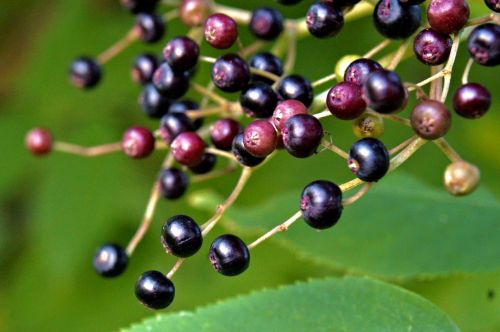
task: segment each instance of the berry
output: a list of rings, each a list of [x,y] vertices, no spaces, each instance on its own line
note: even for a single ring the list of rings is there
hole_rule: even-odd
[[[375,137],[375,138],[379,137],[383,134],[384,130],[384,123],[383,119],[380,115],[369,113],[365,113],[353,121],[352,128],[355,135],[360,138],[369,137]]]
[[[277,89],[278,94],[283,100],[292,99],[298,100],[302,102],[308,108],[312,103],[314,95],[313,94],[313,89],[311,83],[306,79],[299,75],[293,74],[283,78],[279,83]]]
[[[342,82],[331,88],[326,97],[326,105],[330,112],[337,118],[345,120],[351,120],[356,118],[362,114],[365,110],[367,105],[362,96],[362,88],[354,83]]]
[[[181,20],[186,26],[190,27],[194,27],[202,25],[208,17],[210,10],[210,6],[208,0],[183,0],[181,4],[180,9],[179,15]]]
[[[244,112],[252,117],[265,118],[271,116],[277,104],[278,100],[278,96],[270,86],[264,83],[250,83],[242,92],[240,96],[240,103]]]
[[[247,151],[251,154],[256,157],[265,157],[270,154],[276,149],[278,137],[275,127],[267,120],[255,120],[246,127],[243,134],[244,141],[244,145]]]
[[[107,278],[114,277],[122,274],[126,268],[128,264],[128,256],[125,251],[121,246],[113,244],[106,244],[97,249],[93,261],[93,265],[96,272],[100,275]]]
[[[179,74],[174,72],[168,63],[164,63],[154,72],[153,79],[153,83],[157,90],[163,95],[168,98],[172,99],[176,99],[182,97],[186,93],[189,88],[189,76],[187,72],[181,73]]]
[[[299,114],[307,114],[308,110],[303,103],[297,100],[290,99],[279,102],[274,111],[272,117],[272,121],[277,130],[281,131],[290,117]]]
[[[307,185],[301,193],[300,207],[304,220],[312,227],[316,229],[324,229],[329,228],[336,224],[340,217],[343,209],[342,202],[342,191],[337,185],[329,181],[323,180],[318,180]]]
[[[280,35],[283,30],[283,17],[280,11],[275,9],[266,7],[262,7],[257,9],[252,12],[251,20],[249,26],[251,32],[258,38],[265,40],[272,40],[276,38]]]
[[[184,114],[188,111],[194,111],[199,110],[199,105],[196,103],[190,100],[183,100],[181,101],[175,101],[171,103],[169,108],[167,112],[171,114],[178,113]],[[194,131],[199,129],[202,126],[203,122],[203,118],[198,118],[193,121],[194,120],[190,120],[194,129]]]
[[[190,171],[195,174],[205,174],[211,172],[215,166],[217,159],[215,155],[209,153],[205,153],[202,158],[201,162],[198,165],[190,167],[189,168]]]
[[[315,153],[320,143],[323,136],[323,129],[321,124],[318,119],[311,115],[307,114],[297,114],[297,115],[290,117],[281,131],[283,138],[283,142],[286,149],[290,154],[298,158],[305,158],[310,156]]]
[[[250,79],[250,70],[248,65],[242,58],[235,54],[226,54],[217,59],[212,68],[211,76],[215,85],[223,91],[228,92],[235,92],[240,91],[246,87]]]
[[[167,113],[170,104],[170,100],[166,97],[160,94],[153,84],[151,83],[145,85],[141,94],[139,98],[139,103],[143,111],[148,117],[153,118],[160,118]]]
[[[476,26],[469,36],[467,44],[469,53],[476,63],[486,66],[495,66],[500,64],[500,25],[491,23]]]
[[[231,47],[235,42],[238,37],[238,31],[236,22],[232,18],[227,15],[220,13],[215,13],[217,14],[210,15],[205,22],[204,32],[205,40],[213,47],[219,49],[226,49]]]
[[[344,75],[346,70],[352,62],[361,58],[360,56],[352,54],[349,54],[342,56],[337,62],[334,70],[335,74],[335,79],[339,82],[343,81]]]
[[[356,84],[360,86],[363,86],[367,79],[370,74],[377,71],[384,69],[379,63],[370,59],[362,58],[354,61],[349,65],[345,71],[344,76],[344,81]]]
[[[411,124],[415,132],[421,137],[428,140],[433,140],[441,137],[445,135],[451,126],[451,114],[443,103],[435,100],[423,100],[414,107],[411,114]]]
[[[420,7],[417,5],[403,5],[398,2],[398,0],[380,0],[375,7],[373,14],[373,19],[376,29],[385,37],[393,39],[404,39],[412,35],[417,30],[420,25],[421,17]]]
[[[159,175],[158,179],[160,186],[160,190],[161,194],[164,198],[172,200],[181,197],[185,192],[188,186],[188,178],[186,174],[182,171],[176,168],[166,168],[161,171]]]
[[[171,144],[171,148],[172,154],[177,162],[183,165],[190,167],[196,166],[200,164],[202,160],[203,156],[205,152],[205,144],[198,134],[194,132],[183,132],[176,137]]]
[[[309,8],[306,17],[307,28],[312,35],[319,38],[333,37],[340,31],[343,26],[344,21],[342,11],[331,2],[323,1],[312,4]]]
[[[52,148],[53,142],[52,134],[47,130],[40,128],[34,128],[27,133],[25,140],[25,144],[27,148],[32,154],[37,155],[45,155],[51,152]]]
[[[240,123],[235,120],[228,118],[224,118],[216,121],[212,126],[210,135],[212,143],[219,149],[228,151],[231,150],[234,137],[242,132],[243,128],[241,127]]]
[[[452,45],[452,38],[448,35],[442,34],[430,28],[421,31],[415,38],[413,46],[414,53],[419,60],[425,64],[430,65],[437,65],[445,63],[448,59]]]
[[[135,14],[143,12],[150,13],[148,12],[153,12],[156,8],[158,4],[159,0],[120,0],[121,5],[126,9]]]
[[[255,157],[248,152],[244,144],[244,137],[242,132],[234,137],[232,145],[232,152],[235,156],[238,161],[243,165],[249,167],[253,167],[258,165],[263,162],[265,158]]]
[[[242,273],[248,268],[250,260],[250,254],[248,248],[241,239],[233,235],[226,234],[218,237],[211,243],[209,254],[209,259],[212,265],[217,272],[226,276],[234,276]]]
[[[191,39],[187,37],[182,36],[171,39],[167,44],[163,51],[163,56],[165,60],[170,66],[175,73],[182,73],[194,69],[198,61],[199,55],[199,47],[197,43]]]
[[[102,75],[101,67],[94,59],[87,57],[79,57],[72,62],[69,73],[70,82],[76,87],[79,88],[86,89],[94,87],[98,84],[101,79]]]
[[[250,58],[249,63],[250,67],[254,68],[274,74],[277,76],[281,76],[283,73],[283,66],[282,62],[278,57],[271,53],[258,53],[254,55]],[[253,81],[257,81],[265,83],[272,85],[274,81],[268,78],[266,78],[253,73],[251,77]]]
[[[136,16],[136,20],[134,28],[140,40],[146,43],[153,43],[159,41],[163,36],[165,32],[165,25],[161,16],[155,13],[140,13]]]
[[[174,139],[181,133],[186,132],[194,131],[193,123],[185,114],[181,113],[171,113],[163,116],[160,122],[159,136],[168,144],[171,144]]]
[[[200,228],[194,220],[188,216],[184,215],[177,215],[168,219],[163,225],[161,233],[161,241],[165,249],[168,253],[178,257],[184,258],[192,256],[201,248],[203,241],[202,233]]]
[[[130,157],[137,159],[144,158],[148,156],[154,151],[155,147],[155,139],[151,131],[143,127],[136,126],[128,129],[125,132],[122,139],[122,149],[124,153]]]
[[[480,173],[479,169],[475,166],[471,164],[464,161],[456,161],[449,165],[446,169],[444,175],[444,184],[447,191],[451,194],[455,196],[461,196],[469,194],[474,191],[477,187],[479,183],[480,179]]]
[[[351,147],[349,152],[348,165],[352,172],[360,179],[367,182],[372,182],[377,181],[383,177],[388,171],[390,164],[389,153],[382,142],[375,138],[363,138],[354,143]]]
[[[463,28],[469,18],[470,12],[469,7],[466,0],[431,0],[427,10],[427,18],[430,25],[434,30],[444,34],[449,34],[456,33]]]
[[[380,113],[392,113],[401,110],[407,101],[407,93],[405,88],[399,77],[395,72],[384,70],[380,70],[370,74],[365,82],[363,86],[363,93],[367,100],[370,108]]]
[[[158,59],[154,55],[150,54],[141,54],[134,59],[132,70],[131,74],[133,81],[139,84],[144,85],[151,82],[153,74],[159,65]]]
[[[484,0],[485,4],[492,10],[498,13],[500,13],[500,0]]]
[[[459,87],[456,91],[453,97],[453,106],[456,112],[461,116],[470,119],[475,119],[481,117],[489,110],[491,103],[491,95],[485,87],[476,83],[468,83]]]
[[[142,304],[151,309],[162,309],[168,307],[173,301],[175,294],[175,288],[172,282],[165,276],[161,272],[152,270],[153,271],[147,271],[142,274],[137,281],[135,287],[135,294],[137,298]]]

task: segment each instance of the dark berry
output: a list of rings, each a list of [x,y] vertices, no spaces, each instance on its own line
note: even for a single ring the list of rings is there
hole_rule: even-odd
[[[160,186],[160,191],[162,196],[167,199],[176,199],[182,196],[185,192],[188,186],[188,178],[186,174],[182,171],[176,168],[166,168],[161,171],[159,175],[158,179]]]
[[[188,111],[195,111],[199,110],[199,105],[196,103],[190,100],[182,100],[180,101],[173,101],[170,105],[170,106],[167,112],[172,114],[175,113],[180,113],[184,114]],[[203,124],[203,118],[198,118],[196,119],[191,121],[193,125],[194,130],[198,130]]]
[[[302,212],[303,219],[312,227],[318,229],[325,229],[334,226],[340,218],[343,209],[342,202],[342,191],[337,185],[329,181],[323,180],[318,180],[307,185],[301,193],[300,208]]]
[[[249,267],[250,257],[249,249],[241,239],[233,235],[226,234],[218,237],[211,244],[209,252],[209,259],[212,265],[217,272],[226,276],[234,276],[242,273]]]
[[[250,79],[250,69],[247,63],[242,58],[235,54],[226,54],[217,59],[212,68],[211,74],[212,80],[217,87],[226,92],[235,92],[240,91],[246,87]]]
[[[94,59],[87,57],[79,57],[73,61],[71,65],[69,74],[70,82],[76,87],[85,89],[94,87],[98,84],[101,79],[102,75],[101,67]]]
[[[451,126],[451,114],[443,103],[435,100],[431,100],[423,100],[414,107],[411,114],[411,124],[415,132],[421,137],[428,140],[433,140],[441,137],[445,135]]]
[[[159,134],[162,139],[168,144],[172,143],[173,140],[180,134],[184,132],[194,131],[195,129],[192,122],[185,114],[181,113],[174,112],[165,115],[161,118],[160,125]]]
[[[198,61],[199,53],[199,47],[197,43],[191,39],[184,36],[171,39],[167,44],[163,51],[163,56],[165,60],[176,73],[182,73],[194,69]]]
[[[250,67],[255,68],[259,70],[268,72],[280,77],[283,73],[283,66],[282,61],[278,57],[271,53],[263,53],[258,53],[254,55],[250,58],[249,63]],[[261,82],[269,84],[273,84],[274,82],[273,80],[264,77],[257,74],[252,74],[252,80]]]
[[[202,160],[203,156],[205,152],[205,144],[198,134],[194,132],[184,132],[180,134],[172,141],[171,146],[172,155],[173,155],[176,161],[183,165],[190,167],[199,165]]]
[[[155,13],[139,13],[136,18],[134,29],[139,37],[140,40],[146,43],[153,43],[159,41],[163,36],[165,32],[165,25],[161,16]]]
[[[182,97],[186,93],[189,88],[189,76],[187,72],[181,73],[179,74],[174,72],[168,63],[164,63],[154,72],[153,79],[153,83],[158,91],[163,95],[168,98],[172,99],[176,99]]]
[[[437,65],[445,63],[448,59],[452,45],[452,38],[448,35],[442,34],[430,28],[420,31],[415,38],[413,46],[414,53],[419,60],[425,64],[430,65]]]
[[[53,142],[52,134],[47,130],[40,128],[34,128],[28,132],[25,139],[25,143],[26,147],[32,154],[37,155],[45,155],[51,152],[52,148]]]
[[[297,100],[290,99],[279,102],[274,111],[272,117],[272,121],[275,126],[277,130],[281,131],[290,117],[299,114],[307,114],[308,110],[303,103]]]
[[[190,27],[194,27],[202,25],[208,17],[210,10],[210,5],[208,0],[183,0],[181,4],[180,9],[179,15],[181,20],[186,26]]]
[[[217,159],[215,155],[210,153],[205,153],[202,158],[201,162],[198,165],[190,167],[189,168],[190,171],[195,174],[204,174],[208,173],[214,169]]]
[[[500,0],[484,0],[485,4],[492,10],[498,13],[500,13]]]
[[[156,7],[158,4],[159,0],[120,0],[121,5],[126,9],[135,14],[143,12],[147,13],[152,12],[156,9]]]
[[[427,18],[430,25],[434,30],[444,34],[451,34],[457,32],[464,27],[469,17],[470,13],[469,7],[466,0],[431,0],[427,10]]]
[[[142,127],[137,126],[127,129],[125,132],[122,139],[122,149],[127,156],[137,159],[144,158],[148,156],[154,151],[155,147],[155,139],[151,131]]]
[[[341,82],[331,88],[326,97],[326,104],[329,111],[336,117],[343,120],[353,120],[362,114],[365,110],[367,105],[362,96],[362,88],[354,83],[346,82]]]
[[[470,119],[475,119],[481,117],[489,110],[491,103],[491,93],[483,86],[476,83],[468,83],[459,87],[456,91],[453,97],[453,106],[456,112],[461,116]]]
[[[139,98],[139,103],[143,111],[148,117],[155,118],[160,118],[167,113],[170,103],[170,99],[160,94],[152,83],[145,85],[141,94]]]
[[[405,104],[407,100],[407,93],[405,88],[399,77],[395,72],[384,70],[380,70],[370,74],[365,82],[363,86],[363,93],[368,101],[369,107],[378,112],[383,113],[392,113],[400,110]]]
[[[500,25],[490,23],[476,26],[469,36],[467,44],[469,53],[476,63],[486,66],[495,66],[500,64]]]
[[[280,11],[275,9],[266,7],[262,7],[257,9],[252,12],[251,20],[249,26],[251,32],[258,38],[265,40],[272,40],[278,37],[283,30],[283,17]]]
[[[278,137],[276,130],[272,123],[267,120],[255,120],[246,127],[243,134],[244,136],[244,144],[247,151],[251,154],[256,157],[265,157],[270,154],[276,149]]]
[[[307,108],[311,105],[314,97],[313,90],[311,83],[306,79],[299,75],[293,74],[283,78],[279,83],[277,89],[278,95],[284,100],[291,99],[300,100]]]
[[[173,301],[175,294],[175,288],[172,282],[164,275],[160,271],[145,271],[138,279],[135,286],[135,294],[137,298],[142,304],[151,309],[162,309],[168,307]]]
[[[342,12],[339,7],[335,6],[333,2],[319,1],[310,6],[306,16],[306,22],[308,30],[314,37],[322,38],[333,37],[340,31],[343,26],[344,21]]]
[[[127,266],[128,262],[128,256],[125,251],[122,247],[114,244],[106,244],[97,249],[93,261],[93,265],[96,272],[100,275],[104,277],[115,277],[123,273]]]
[[[344,81],[356,84],[362,86],[366,81],[369,75],[374,72],[384,68],[377,62],[373,60],[365,58],[361,58],[352,62],[345,71],[344,76]]]
[[[212,143],[219,149],[228,151],[231,150],[233,140],[235,136],[242,132],[243,128],[238,121],[228,118],[224,118],[216,121],[212,126],[210,135]]]
[[[323,129],[321,124],[318,119],[311,115],[307,114],[299,114],[289,118],[281,131],[285,148],[290,154],[298,158],[305,158],[310,156],[315,153],[323,137]]]
[[[204,30],[205,40],[213,47],[219,49],[226,49],[232,46],[235,42],[238,37],[238,31],[236,22],[230,16],[220,13],[215,13],[217,14],[210,15],[205,22],[205,26]]]
[[[238,161],[243,165],[249,167],[253,167],[258,165],[263,162],[265,158],[256,157],[250,154],[247,150],[244,144],[244,137],[242,132],[234,137],[232,145],[232,152],[235,156]]]
[[[373,14],[373,19],[376,29],[385,37],[393,39],[404,39],[412,35],[417,30],[420,25],[421,17],[420,7],[417,5],[403,5],[398,2],[398,0],[380,0],[375,7]]]
[[[268,85],[264,83],[257,83],[250,83],[242,92],[240,96],[240,103],[244,112],[252,117],[265,118],[271,116],[276,106],[278,101],[278,97],[274,90]]]
[[[158,67],[159,63],[157,57],[151,54],[141,54],[135,58],[133,63],[132,72],[131,71],[133,81],[139,84],[144,85],[152,81],[153,74]]]
[[[390,164],[389,154],[383,143],[379,140],[375,138],[363,138],[354,143],[351,147],[349,152],[348,165],[352,172],[355,173],[358,178],[364,181],[371,182],[377,181],[383,177],[388,171]]]
[[[201,248],[203,241],[202,233],[200,228],[194,220],[188,216],[184,215],[177,215],[168,219],[163,225],[161,233],[161,241],[166,251],[175,256],[184,258],[192,256]]]

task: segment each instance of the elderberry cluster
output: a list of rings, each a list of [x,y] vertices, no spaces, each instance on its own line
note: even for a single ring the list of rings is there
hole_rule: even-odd
[[[452,68],[462,32],[468,26],[467,48],[471,58],[463,83],[454,93],[452,100],[453,109],[461,117],[475,119],[484,116],[491,104],[491,93],[481,84],[466,81],[472,63],[492,67],[500,64],[500,30],[498,15],[493,14],[475,22],[469,19],[469,8],[466,0],[430,0],[425,17],[421,15],[422,0],[377,0],[371,10],[374,26],[388,42],[402,39],[404,44],[413,41],[413,53],[420,62],[438,69],[428,80],[418,83],[405,83],[394,70],[405,53],[403,47],[393,54],[389,63],[372,59],[377,50],[362,57],[349,55],[338,61],[336,75],[314,82],[292,71],[293,66],[275,53],[242,47],[238,31],[245,23],[256,40],[268,43],[283,38],[299,38],[301,25],[311,35],[320,39],[330,38],[340,33],[349,13],[358,10],[360,0],[325,0],[312,3],[302,21],[284,18],[278,6],[257,8],[250,13],[221,6],[209,0],[184,0],[174,12],[190,30],[189,35],[172,37],[164,45],[161,57],[150,53],[140,54],[134,59],[131,70],[132,80],[143,87],[138,101],[144,115],[158,121],[155,130],[134,125],[125,131],[118,149],[131,158],[138,159],[147,157],[157,150],[169,149],[168,157],[158,175],[151,200],[153,208],[158,196],[168,200],[178,199],[186,193],[190,182],[189,174],[207,176],[216,171],[219,157],[229,159],[228,171],[232,171],[238,162],[243,168],[242,178],[277,151],[284,150],[296,158],[308,158],[328,148],[346,159],[346,166],[357,176],[353,185],[377,182],[429,139],[434,140],[453,160],[444,173],[445,188],[455,196],[473,192],[479,181],[479,171],[475,166],[460,159],[442,138],[450,130],[452,115],[445,103]],[[175,288],[170,278],[184,259],[193,256],[201,249],[205,234],[209,232],[240,191],[239,186],[207,223],[201,225],[187,215],[174,215],[166,220],[159,234],[164,250],[180,260],[168,275],[152,269],[141,274],[135,286],[135,295],[147,307],[157,310],[169,306],[174,299]],[[121,43],[95,59],[83,55],[72,62],[69,73],[71,83],[77,88],[92,89],[103,80],[102,65],[117,54],[117,48],[136,39],[150,44],[162,40],[167,30],[165,16],[159,15],[159,0],[121,0],[121,5],[135,15],[135,23]],[[317,180],[305,186],[297,203],[300,216],[313,228],[320,230],[330,228],[337,223],[347,202],[342,196],[351,186],[339,185],[327,180]],[[208,259],[217,272],[226,276],[234,276],[246,271],[250,262],[250,250],[262,240],[248,245],[235,235],[223,234],[210,244]],[[93,261],[96,272],[104,277],[116,277],[125,271],[129,258],[152,220],[149,203],[145,218],[137,234],[127,248],[114,244],[105,244],[98,249]],[[54,150],[91,156],[114,151],[112,147],[83,148],[53,141],[52,134],[45,129],[37,128],[27,134],[26,145],[33,154],[44,155]],[[346,154],[326,138],[321,118],[329,115],[352,122],[353,131],[359,137]],[[384,130],[384,120],[395,120],[410,125],[417,136],[392,151],[386,148],[380,137]],[[211,64],[210,85],[206,88],[192,82],[202,61]],[[411,91],[417,92],[417,102],[408,119],[394,115],[405,109]],[[222,52],[216,59],[200,55],[204,43]],[[323,93],[315,93],[314,89],[334,78],[339,82]],[[203,96],[198,102],[183,98],[190,88]],[[494,12],[500,12],[499,1],[485,0],[486,5]],[[293,5],[301,0],[276,0],[280,5]],[[218,92],[234,94],[234,100],[226,100]],[[269,234],[285,229],[295,220],[291,220]],[[210,124],[204,124],[206,117],[213,119],[213,114],[219,117]],[[315,112],[317,105],[327,108],[325,112]],[[391,160],[391,155],[401,150],[405,151]],[[429,95],[423,89],[431,83]],[[289,28],[295,35],[284,36]]]

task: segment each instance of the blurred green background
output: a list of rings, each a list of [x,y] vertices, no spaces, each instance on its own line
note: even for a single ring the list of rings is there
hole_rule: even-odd
[[[146,50],[159,52],[168,38],[188,32],[177,20],[169,23],[167,36],[158,45],[148,46],[137,43],[106,65],[104,80],[98,89],[86,93],[72,88],[67,81],[67,68],[72,58],[82,54],[97,55],[124,34],[133,22],[133,18],[119,7],[118,0],[46,0],[0,1],[0,150],[2,154],[0,178],[0,330],[13,331],[105,331],[116,330],[153,314],[137,303],[133,293],[133,285],[140,272],[151,269],[168,270],[174,260],[164,254],[159,241],[159,228],[163,219],[176,213],[188,213],[200,222],[211,216],[209,211],[191,209],[186,199],[176,202],[161,202],[152,229],[138,248],[124,276],[115,280],[104,280],[94,273],[90,262],[97,246],[108,241],[126,244],[139,222],[162,157],[160,153],[144,161],[131,160],[119,154],[90,159],[54,153],[51,157],[36,159],[24,151],[24,135],[33,126],[49,127],[58,139],[84,145],[92,145],[117,141],[125,129],[135,123],[155,128],[157,123],[142,116],[136,100],[141,90],[130,81],[130,65],[134,55]],[[253,254],[251,268],[239,278],[224,278],[214,273],[202,253],[183,266],[175,278],[178,293],[174,304],[168,311],[189,309],[237,294],[314,277],[343,273],[312,262],[271,241]],[[469,121],[456,117],[447,138],[464,158],[480,166],[482,174],[481,187],[500,195],[499,112],[498,68],[473,67],[470,80],[484,83],[495,97],[490,112],[481,120]],[[469,316],[486,297],[486,283],[489,290],[498,288],[500,274],[493,272],[472,275],[456,274],[447,277],[403,281],[402,285],[420,293],[440,306],[467,331],[500,331],[498,298],[488,316]],[[339,183],[353,177],[339,158],[325,154],[306,160],[296,160],[282,153],[255,175],[239,202],[243,206],[256,207],[282,192],[299,191],[306,183],[319,178],[328,178]],[[313,81],[330,73],[339,57],[345,54],[362,54],[382,40],[368,18],[346,24],[339,37],[323,41],[309,38],[300,41],[296,70]],[[439,190],[447,159],[429,143],[403,166],[401,172],[411,173],[420,181]],[[347,122],[329,120],[324,122],[336,143],[346,149],[355,139]],[[407,81],[417,82],[428,76],[428,69],[414,59],[404,62],[397,71]],[[237,173],[226,177],[191,187],[187,195],[209,187],[224,197],[237,180]],[[387,123],[384,143],[393,146],[411,135],[409,129]],[[455,69],[458,73],[453,82],[452,91],[457,85],[467,58],[466,49],[461,47]],[[283,10],[287,17],[303,16],[310,1],[304,1],[300,6]],[[250,8],[275,2],[259,1],[223,1],[231,5]],[[209,82],[208,65],[202,64],[195,80],[201,83]],[[474,18],[487,12],[481,1],[470,1]],[[252,42],[248,32],[241,27],[243,44]],[[203,46],[203,54],[220,54]],[[215,233],[225,232],[221,226]]]

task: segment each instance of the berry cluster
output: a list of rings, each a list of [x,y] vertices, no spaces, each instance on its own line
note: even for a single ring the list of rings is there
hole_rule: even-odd
[[[227,174],[242,166],[241,176],[233,191],[217,209],[213,217],[201,225],[185,214],[168,217],[161,229],[161,243],[168,254],[179,258],[168,274],[153,270],[142,273],[135,286],[135,295],[147,307],[157,310],[169,306],[174,299],[175,289],[171,279],[183,262],[201,249],[206,234],[210,232],[237,198],[258,166],[283,149],[296,158],[307,158],[326,150],[331,151],[346,160],[346,165],[356,176],[353,180],[339,185],[327,180],[318,180],[306,185],[297,201],[297,213],[248,245],[234,234],[223,234],[210,244],[208,260],[217,272],[226,276],[236,276],[248,268],[252,249],[276,233],[284,231],[301,217],[314,229],[322,230],[334,226],[341,217],[343,209],[364,195],[374,183],[399,166],[428,141],[433,141],[452,161],[443,174],[445,187],[452,195],[464,195],[473,191],[479,182],[479,170],[473,165],[462,160],[443,137],[450,128],[453,116],[446,105],[452,71],[462,36],[468,34],[466,43],[470,58],[463,75],[462,84],[453,94],[452,105],[457,115],[470,119],[483,117],[491,105],[491,95],[484,85],[467,81],[471,65],[496,66],[500,63],[500,19],[496,13],[470,20],[467,0],[430,0],[425,17],[421,15],[421,0],[379,0],[373,5],[358,0],[318,1],[310,6],[303,19],[285,19],[278,8],[262,7],[250,12],[220,5],[208,0],[185,0],[176,8],[162,16],[158,14],[159,0],[121,0],[121,5],[135,15],[135,23],[125,37],[95,59],[83,55],[72,62],[69,73],[70,82],[77,88],[88,89],[96,87],[104,76],[101,67],[135,40],[153,44],[163,39],[168,21],[178,18],[191,30],[186,36],[175,36],[165,43],[161,57],[148,53],[138,55],[132,63],[131,74],[133,82],[142,86],[139,103],[144,115],[157,121],[156,131],[134,125],[125,131],[120,142],[87,148],[54,140],[48,130],[37,128],[27,133],[26,146],[33,154],[44,155],[54,150],[91,157],[118,151],[134,159],[146,158],[155,151],[168,150],[167,156],[157,177],[140,227],[126,248],[115,244],[105,244],[97,250],[93,262],[96,272],[104,277],[116,277],[125,271],[129,259],[151,224],[156,204],[161,199],[174,200],[183,196],[193,180],[202,181]],[[352,17],[371,14],[375,28],[386,38],[363,56],[347,55],[338,61],[335,73],[312,82],[302,75],[293,72],[297,40],[308,35],[321,39],[335,37]],[[329,116],[352,122],[353,132],[358,138],[346,152],[332,143],[320,120]],[[412,53],[406,51],[411,42],[416,59],[431,68],[431,76],[419,83],[404,82],[395,71],[398,64]],[[387,149],[381,138],[386,120],[399,122],[412,128],[416,134],[392,149]],[[206,88],[193,81],[202,62],[211,65],[211,80]],[[258,41],[244,48],[238,34],[244,25]],[[416,91],[416,103],[408,119],[395,114],[405,110],[412,91]],[[378,61],[373,56],[401,38],[401,45],[394,51]],[[200,53],[205,46],[222,51],[218,58],[205,57]],[[182,98],[190,89],[203,97],[197,102]],[[498,1],[485,0],[486,5],[495,12],[500,12]],[[321,93],[314,93],[315,89],[334,80],[338,82]],[[361,190],[347,198],[343,197],[346,192],[362,184]],[[293,5],[301,0],[277,0],[280,5]],[[215,89],[235,95],[234,99],[222,97]],[[228,160],[225,168],[216,168],[220,158]],[[261,50],[275,40],[275,47],[269,50]],[[204,120],[216,116],[209,125]],[[423,90],[429,84],[429,93]]]

